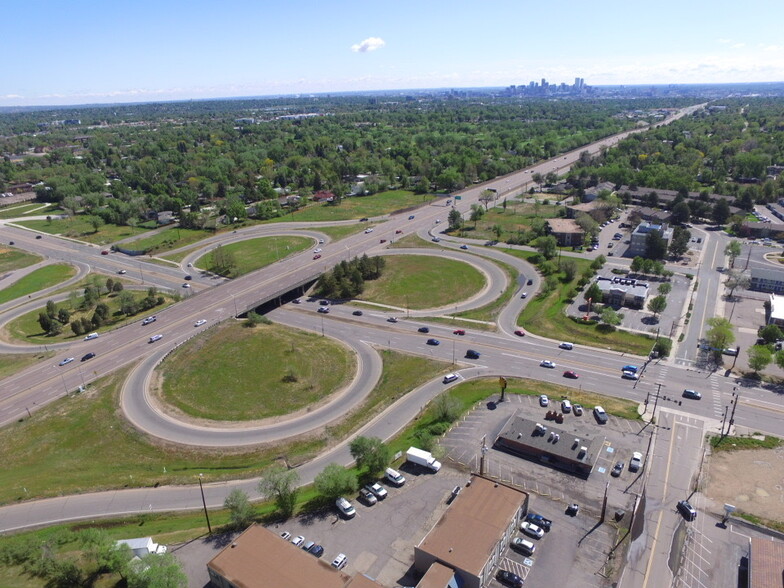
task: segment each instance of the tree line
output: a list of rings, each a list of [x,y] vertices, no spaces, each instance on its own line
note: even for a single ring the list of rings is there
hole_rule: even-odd
[[[315,288],[316,295],[321,297],[343,299],[355,298],[363,292],[365,281],[378,279],[382,274],[386,261],[382,256],[377,256],[369,258],[366,254],[359,258],[355,258],[349,261],[342,261],[330,270],[323,273],[317,282]]]

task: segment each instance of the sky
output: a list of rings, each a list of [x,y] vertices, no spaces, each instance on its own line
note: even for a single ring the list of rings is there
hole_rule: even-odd
[[[545,78],[552,83],[573,83],[575,77],[584,78],[587,85],[773,82],[784,81],[784,3],[779,0],[661,0],[652,3],[615,0],[484,0],[221,0],[135,0],[129,3],[110,0],[16,0],[0,0],[6,20],[0,75],[0,106],[57,105],[378,90],[507,86]]]

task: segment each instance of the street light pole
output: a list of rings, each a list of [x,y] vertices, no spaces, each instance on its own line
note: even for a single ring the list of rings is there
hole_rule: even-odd
[[[211,527],[207,509],[206,502],[203,489],[202,480],[203,474],[199,473],[199,482],[202,501],[206,520],[208,527],[208,532],[211,536]]]

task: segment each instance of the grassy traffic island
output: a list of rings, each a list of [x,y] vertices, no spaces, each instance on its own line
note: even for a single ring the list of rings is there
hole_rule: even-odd
[[[196,337],[170,355],[156,372],[161,382],[156,391],[165,404],[190,417],[220,421],[249,421],[289,414],[318,405],[349,383],[356,370],[356,361],[351,351],[331,339],[312,333],[270,324],[248,328],[239,323],[227,322]]]
[[[242,241],[219,246],[201,257],[193,264],[197,267],[207,269],[212,272],[227,277],[235,278],[269,265],[281,260],[292,254],[298,253],[314,245],[314,240],[309,237],[295,237],[271,236],[266,237],[253,238]]]

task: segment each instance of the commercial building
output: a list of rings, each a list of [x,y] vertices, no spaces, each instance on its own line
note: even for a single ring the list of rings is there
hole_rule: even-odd
[[[494,447],[530,460],[586,478],[591,475],[606,437],[593,435],[586,425],[576,420],[566,421],[570,424],[553,425],[551,421],[536,421],[522,417],[519,411],[509,418],[495,442]]]
[[[559,246],[569,246],[582,245],[585,236],[585,232],[574,220],[568,219],[557,218],[547,220],[549,234],[555,237]]]
[[[781,588],[784,584],[784,543],[777,540],[752,537],[750,543],[750,555],[748,584],[749,588]]]
[[[751,275],[749,289],[755,291],[766,292],[780,295],[784,294],[784,271],[776,268],[752,268],[750,273]]]
[[[207,564],[211,584],[218,588],[382,588],[381,584],[361,574],[352,577],[342,571],[335,569],[328,563],[306,552],[269,530],[259,525],[252,525],[225,548]]]
[[[647,243],[648,235],[653,231],[659,231],[662,237],[665,241],[668,248],[674,231],[665,224],[655,224],[648,222],[644,222],[637,226],[631,235],[631,242],[626,254],[628,257],[642,256],[646,256],[647,250]]]
[[[779,296],[771,293],[770,298],[770,311],[767,323],[779,326],[780,327],[784,327],[784,296]]]
[[[470,481],[436,524],[415,549],[414,568],[424,575],[416,588],[443,588],[447,586],[459,586],[463,588],[481,588],[487,585],[493,577],[494,570],[527,511],[528,501],[527,493],[510,486],[474,474]]]
[[[644,308],[649,291],[649,284],[634,279],[615,276],[613,277],[601,277],[597,278],[596,283],[602,293],[602,302],[616,307],[626,306],[632,308]]]

